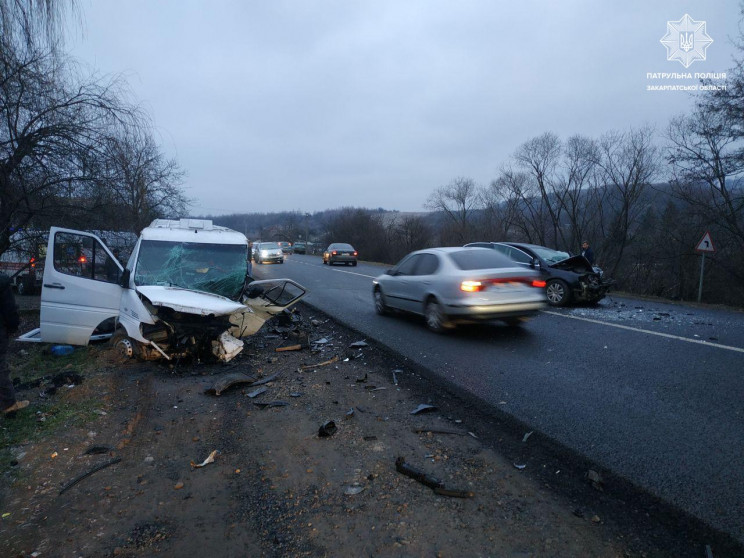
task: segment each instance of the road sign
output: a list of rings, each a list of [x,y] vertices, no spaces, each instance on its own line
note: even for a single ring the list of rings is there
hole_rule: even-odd
[[[696,247],[696,251],[703,252],[714,253],[715,249],[709,232],[707,231]]]

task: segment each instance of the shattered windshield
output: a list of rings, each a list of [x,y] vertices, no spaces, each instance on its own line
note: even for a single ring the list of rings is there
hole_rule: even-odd
[[[551,263],[556,263],[564,260],[569,258],[570,256],[568,253],[560,251],[553,250],[545,247],[534,247],[533,245],[532,249],[536,254],[544,260]]]
[[[245,281],[247,269],[247,245],[229,245],[143,240],[141,244],[135,269],[135,285],[140,286],[171,286],[221,295],[234,300],[239,296]]]

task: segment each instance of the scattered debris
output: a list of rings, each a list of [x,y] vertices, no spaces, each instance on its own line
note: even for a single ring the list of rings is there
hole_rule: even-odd
[[[425,404],[420,404],[417,408],[413,410],[410,414],[414,415],[427,412],[431,412],[437,409],[437,407],[431,405]]]
[[[307,370],[328,365],[336,362],[339,360],[339,356],[334,356],[334,357],[326,361],[313,365],[304,365],[299,368],[299,370]]]
[[[370,346],[363,340],[352,343],[352,344],[349,345],[349,348],[362,348]]]
[[[348,486],[345,491],[345,495],[356,495],[364,491],[364,487],[360,486]]]
[[[250,398],[254,398],[268,390],[269,389],[265,387],[261,387],[245,395]]]
[[[295,345],[290,345],[281,347],[277,347],[275,350],[276,352],[297,351],[301,350],[303,345],[299,344],[293,344]]]
[[[304,394],[300,392],[291,392],[289,395],[290,397],[295,398],[301,397]]]
[[[320,426],[318,433],[318,437],[329,437],[335,434],[337,430],[337,427],[334,421],[329,421]]]
[[[516,469],[521,470],[525,469],[526,468],[526,464],[519,464],[515,462],[513,465]]]
[[[62,494],[75,485],[86,478],[99,471],[109,466],[121,462],[121,457],[116,457],[108,461],[100,464],[94,467],[88,471],[76,477],[70,481],[60,489],[58,495]]]
[[[330,342],[328,338],[323,337],[322,339],[316,340],[312,342],[315,345],[324,345],[329,343]]]
[[[351,408],[346,414],[345,416],[348,418],[349,418],[353,417],[355,413],[354,408]]]
[[[589,470],[586,475],[593,488],[602,492],[603,488],[603,479],[601,475],[597,472],[593,470]]]
[[[444,482],[433,476],[428,474],[421,470],[416,468],[405,462],[404,457],[398,457],[395,464],[397,471],[433,489],[436,494],[446,496],[464,498],[474,497],[474,493],[469,491],[462,491],[445,487]]]
[[[257,386],[266,384],[272,381],[278,377],[281,373],[282,372],[278,372],[270,376],[263,378],[252,383],[252,386]]]
[[[412,428],[413,433],[427,433],[448,434],[459,435],[464,436],[471,433],[468,433],[452,429],[438,428],[416,427]]]
[[[357,378],[356,381],[358,383],[366,383],[368,379],[368,375],[366,372],[363,378]]]
[[[254,402],[254,406],[255,405],[262,409],[277,407],[288,406],[289,404],[288,402],[279,400],[264,402]]]
[[[95,455],[108,453],[108,452],[113,450],[113,448],[108,446],[92,446],[85,451],[83,455]]]
[[[201,468],[215,461],[215,457],[221,453],[217,450],[213,450],[209,455],[201,464],[197,464],[191,460],[190,464],[192,468]]]
[[[252,384],[256,382],[256,378],[241,372],[237,373],[228,374],[216,380],[213,385],[205,390],[205,393],[209,393],[218,396],[227,389],[235,385],[246,383]]]
[[[527,432],[523,437],[522,441],[523,443],[526,442],[533,433],[533,431],[529,431],[531,432]]]
[[[179,481],[179,482],[174,485],[174,489],[176,490],[180,490],[184,488],[184,483]]]
[[[395,369],[397,370],[393,370],[392,373],[394,385],[398,385],[397,373],[401,373],[402,371],[403,370]]]

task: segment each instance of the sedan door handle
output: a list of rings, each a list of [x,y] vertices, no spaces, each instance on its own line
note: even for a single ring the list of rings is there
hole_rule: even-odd
[[[65,286],[59,283],[54,283],[52,284],[43,284],[43,287],[48,288],[65,290]]]

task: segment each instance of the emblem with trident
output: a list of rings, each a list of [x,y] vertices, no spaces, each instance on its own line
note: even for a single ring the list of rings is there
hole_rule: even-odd
[[[682,32],[679,36],[679,45],[681,50],[688,52],[694,48],[694,33],[686,32],[688,33]]]

